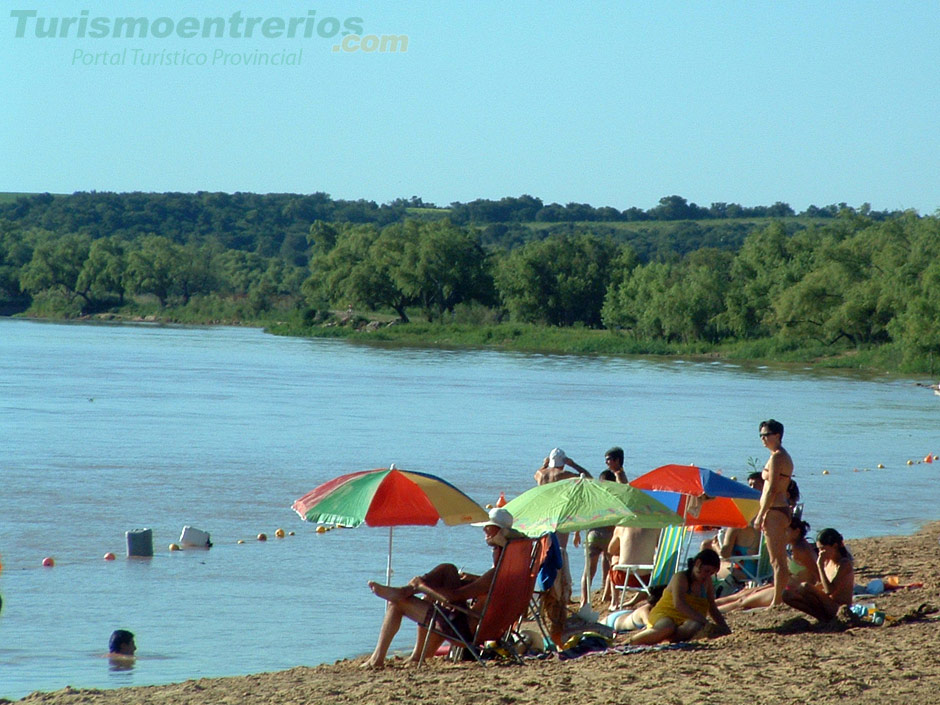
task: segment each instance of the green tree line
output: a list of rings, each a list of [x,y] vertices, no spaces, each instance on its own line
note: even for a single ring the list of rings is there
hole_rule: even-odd
[[[280,248],[244,249],[216,216],[192,216],[207,226],[196,234],[183,229],[171,237],[159,229],[133,234],[125,230],[103,236],[71,221],[76,230],[51,230],[21,221],[0,220],[0,299],[6,312],[26,309],[37,315],[76,316],[149,304],[158,308],[185,308],[207,317],[220,310],[229,318],[261,320],[292,315],[309,322],[328,320],[331,311],[352,309],[386,312],[407,323],[416,314],[429,321],[512,321],[552,326],[603,329],[634,339],[711,345],[771,339],[792,347],[808,343],[837,350],[894,344],[912,370],[940,352],[940,218],[907,212],[886,217],[844,208],[836,215],[793,229],[789,220],[772,220],[746,234],[738,247],[659,248],[654,257],[644,257],[635,247],[589,225],[505,247],[486,242],[486,228],[435,218],[390,219],[390,223],[313,219],[287,254]]]

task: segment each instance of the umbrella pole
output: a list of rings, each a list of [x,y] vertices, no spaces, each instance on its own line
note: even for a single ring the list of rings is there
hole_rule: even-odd
[[[587,605],[589,609],[592,609],[591,588],[592,576],[590,570],[590,548],[586,539],[587,532],[585,532],[584,547],[584,557],[585,563],[583,575],[581,583],[582,593],[581,600]]]
[[[386,585],[390,587],[391,581],[392,569],[392,565],[391,561],[392,559],[393,537],[393,527],[389,526],[388,552],[386,578]]]

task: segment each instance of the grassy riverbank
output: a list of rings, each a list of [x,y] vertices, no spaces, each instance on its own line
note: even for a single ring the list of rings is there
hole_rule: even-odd
[[[407,324],[391,325],[382,321],[363,322],[357,325],[308,325],[284,322],[269,325],[267,329],[270,333],[303,337],[342,338],[358,343],[389,346],[490,349],[531,353],[631,356],[670,356],[691,359],[718,359],[738,362],[803,364],[821,368],[865,370],[893,374],[931,371],[903,369],[899,352],[891,345],[860,349],[772,339],[717,345],[702,343],[669,343],[662,341],[644,341],[619,331],[553,327],[511,323],[487,324],[447,324],[412,322]]]
[[[264,328],[268,333],[297,337],[345,339],[353,343],[392,347],[459,349],[483,349],[548,354],[675,357],[685,359],[707,359],[758,364],[794,364],[826,369],[849,369],[879,373],[935,376],[936,366],[932,360],[922,360],[917,365],[905,364],[897,345],[891,344],[861,348],[773,338],[712,345],[703,342],[671,343],[660,340],[643,340],[622,331],[599,330],[582,327],[557,327],[517,323],[431,323],[415,321],[405,324],[396,323],[392,315],[370,313],[368,318],[363,315],[332,313],[321,323],[311,323],[295,311],[279,311],[265,317],[253,316],[243,308],[196,304],[184,307],[127,306],[117,312],[84,317],[77,320],[97,323],[148,323],[186,325],[232,325]],[[24,316],[46,320],[76,320],[52,315]]]

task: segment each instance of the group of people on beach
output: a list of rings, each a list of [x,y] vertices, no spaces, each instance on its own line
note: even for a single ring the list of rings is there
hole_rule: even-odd
[[[782,444],[783,424],[771,418],[759,424],[759,437],[770,455],[763,469],[748,478],[749,484],[760,491],[759,509],[750,527],[729,530],[702,545],[701,550],[663,586],[648,589],[645,601],[633,601],[632,610],[611,614],[609,624],[615,631],[628,632],[623,638],[632,645],[649,645],[667,641],[687,641],[702,631],[711,617],[710,637],[731,633],[724,614],[739,609],[789,606],[825,622],[834,618],[842,605],[851,605],[854,588],[853,560],[839,532],[829,527],[818,534],[814,545],[805,538],[810,527],[802,518],[798,487],[793,480],[794,462]],[[417,639],[408,662],[419,662],[427,652],[432,654],[448,635],[446,629],[427,634],[430,599],[454,605],[454,620],[448,628],[470,637],[474,625],[460,608],[487,596],[502,549],[521,534],[512,527],[513,517],[504,509],[496,506],[482,525],[486,543],[493,548],[493,568],[478,576],[460,572],[453,564],[443,564],[397,588],[369,582],[370,590],[388,602],[376,647],[363,666],[369,668],[383,668],[392,640],[405,616],[419,624]],[[602,600],[611,599],[611,613],[616,609],[614,597],[624,586],[614,564],[651,564],[659,530],[608,526],[586,534],[588,554],[582,579],[581,606],[590,606],[590,582],[599,563],[604,577]],[[763,538],[774,577],[770,584],[732,591],[727,588],[735,585],[736,557],[742,550],[756,553]],[[534,474],[538,485],[592,474],[556,447]],[[627,483],[623,449],[614,446],[605,455],[606,469],[599,475],[601,481]],[[558,539],[563,555],[568,536],[559,534]],[[570,596],[570,575],[565,600]]]

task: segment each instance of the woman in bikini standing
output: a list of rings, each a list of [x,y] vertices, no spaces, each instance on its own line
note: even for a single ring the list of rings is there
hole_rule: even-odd
[[[793,460],[782,446],[783,424],[773,419],[761,422],[759,427],[760,437],[764,445],[770,452],[770,458],[761,472],[764,481],[759,510],[753,521],[753,526],[764,533],[767,548],[774,575],[774,592],[770,607],[783,604],[783,593],[789,582],[788,558],[786,549],[791,513],[788,497],[788,489],[793,472]]]

